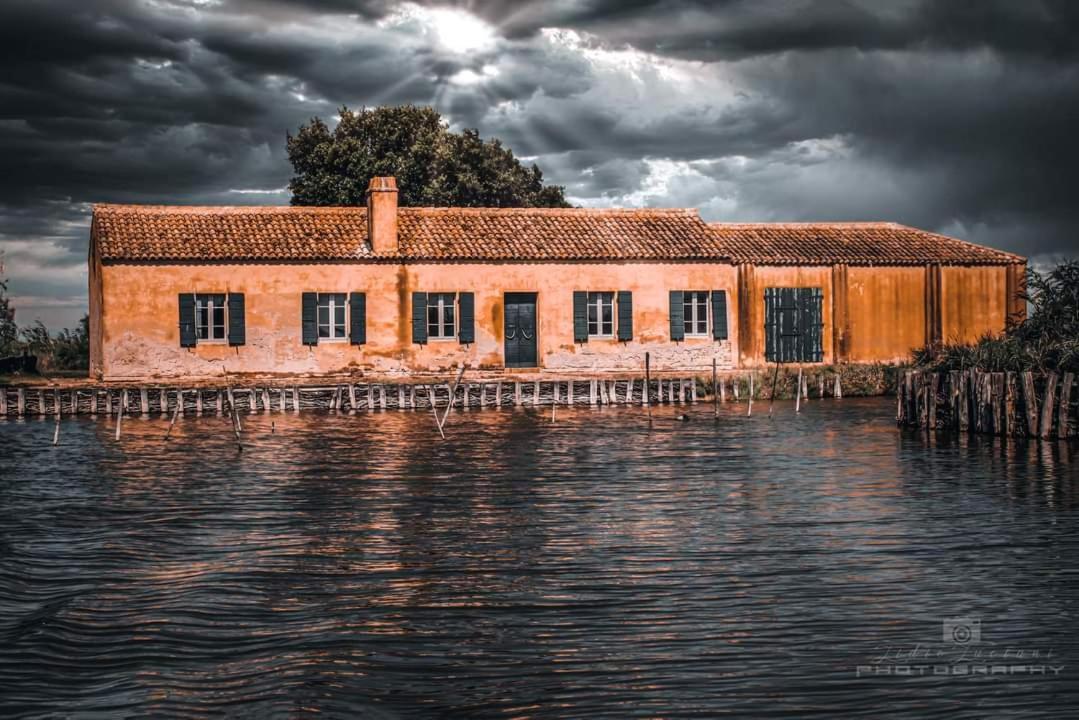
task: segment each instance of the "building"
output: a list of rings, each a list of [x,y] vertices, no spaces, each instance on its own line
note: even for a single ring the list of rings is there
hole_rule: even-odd
[[[108,380],[221,377],[223,373],[268,375],[393,374],[444,372],[463,362],[480,369],[573,372],[640,371],[648,351],[657,370],[751,367],[774,362],[900,362],[915,347],[953,337],[967,339],[1003,329],[1008,314],[1023,311],[1017,293],[1025,269],[1024,258],[894,224],[706,225],[692,210],[398,208],[394,178],[375,178],[369,190],[367,207],[206,207],[98,205],[94,208],[89,256],[91,376]]]

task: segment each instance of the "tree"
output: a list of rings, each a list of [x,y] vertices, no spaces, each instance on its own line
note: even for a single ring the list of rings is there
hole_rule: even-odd
[[[52,345],[52,360],[53,368],[60,370],[85,370],[89,368],[89,315],[85,314],[80,320],[78,326],[73,330],[64,328],[55,338]]]
[[[17,354],[19,333],[15,320],[15,309],[11,307],[7,292],[8,286],[4,271],[3,259],[0,255],[0,357]]]
[[[453,134],[434,108],[406,105],[353,111],[343,107],[340,111],[340,121],[332,131],[318,116],[287,137],[287,151],[295,172],[290,184],[293,205],[364,205],[369,180],[377,176],[395,176],[398,182],[400,206],[533,207],[568,207],[562,186],[543,185],[543,174],[535,164],[527,168],[497,139],[483,141],[476,129]]]

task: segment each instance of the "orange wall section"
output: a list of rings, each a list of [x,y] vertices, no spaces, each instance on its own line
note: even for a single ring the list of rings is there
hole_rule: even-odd
[[[911,350],[925,345],[926,337],[925,301],[926,297],[926,270],[922,267],[849,267],[848,275],[848,360],[852,362],[909,362]]]
[[[831,278],[832,266],[812,266],[808,267],[786,266],[759,266],[752,267],[752,272],[745,276],[750,279],[743,295],[748,300],[749,337],[744,339],[740,346],[741,362],[744,367],[760,367],[768,364],[765,358],[765,340],[764,325],[765,321],[764,302],[765,289],[772,287],[804,287],[821,288],[823,292],[823,318],[822,339],[824,352],[823,363],[833,363],[832,336],[832,306],[833,298]]]
[[[1004,330],[1009,306],[1007,266],[965,267],[942,267],[941,289],[942,293],[942,330],[944,343],[973,343],[986,333],[999,333]]]
[[[718,263],[518,263],[420,264],[395,265],[371,263],[271,264],[106,264],[100,267],[100,376],[107,380],[155,378],[220,378],[226,369],[229,374],[329,374],[361,370],[375,373],[448,372],[462,361],[481,369],[503,368],[503,293],[537,292],[539,367],[554,371],[641,371],[648,350],[654,371],[695,369],[710,370],[714,358],[721,369],[733,367],[737,343],[736,268]],[[246,308],[246,345],[205,344],[190,349],[179,346],[178,297],[180,293],[244,292]],[[358,347],[339,340],[306,347],[301,340],[301,293],[365,291],[367,295],[367,344]],[[422,346],[411,342],[411,292],[475,292],[475,344],[434,339]],[[633,341],[597,340],[574,344],[572,291],[629,291],[633,292]],[[671,342],[669,331],[669,290],[727,290],[729,340],[717,341],[708,338]]]

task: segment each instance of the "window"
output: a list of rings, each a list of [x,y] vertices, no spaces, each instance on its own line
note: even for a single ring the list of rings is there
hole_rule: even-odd
[[[226,338],[225,332],[226,322],[226,311],[225,294],[195,294],[195,325],[197,342],[224,342]]]
[[[343,340],[346,336],[346,293],[318,293],[317,324],[318,336],[320,340]]]
[[[683,324],[685,337],[707,337],[708,331],[708,305],[709,293],[705,291],[683,291]]]
[[[587,296],[587,314],[588,334],[590,338],[611,338],[614,334],[614,292],[589,292]]]
[[[452,339],[456,337],[455,305],[455,293],[429,293],[427,300],[427,334],[430,339]]]

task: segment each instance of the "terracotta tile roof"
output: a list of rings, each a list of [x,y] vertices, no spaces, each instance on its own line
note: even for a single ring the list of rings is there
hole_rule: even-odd
[[[929,263],[960,265],[984,265],[1021,263],[1026,261],[1022,257],[946,236],[894,223],[884,222],[860,222],[854,223],[716,223],[709,224],[721,244],[722,250],[737,262],[784,265],[814,265],[844,263],[854,265],[918,265]]]
[[[717,237],[693,210],[399,208],[399,251],[391,255],[374,255],[367,237],[367,209],[363,207],[208,207],[98,205],[94,209],[94,236],[100,257],[107,261],[158,260],[351,260],[367,259],[426,260],[728,260]]]

